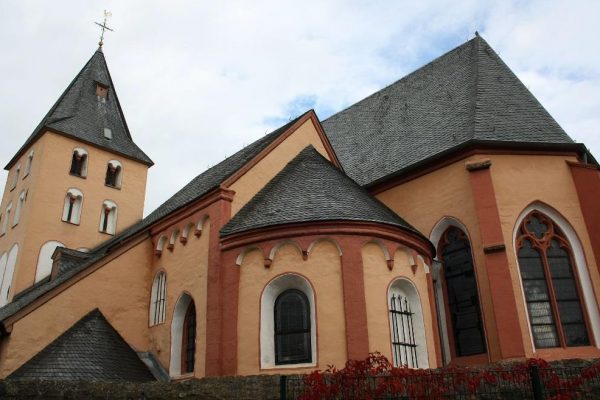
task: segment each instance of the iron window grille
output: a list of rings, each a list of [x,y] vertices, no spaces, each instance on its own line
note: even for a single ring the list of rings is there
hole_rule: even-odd
[[[414,313],[412,312],[407,298],[400,295],[391,294],[390,303],[390,314],[392,333],[392,339],[393,361],[395,366],[407,366],[411,368],[418,368],[417,344],[415,337],[413,318]]]
[[[181,369],[183,374],[194,372],[196,341],[196,315],[194,302],[192,301],[189,305],[184,319],[183,332],[182,355],[181,359],[182,363]]]

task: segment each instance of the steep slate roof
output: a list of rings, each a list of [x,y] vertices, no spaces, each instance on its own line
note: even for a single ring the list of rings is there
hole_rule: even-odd
[[[0,308],[0,322],[16,313],[39,297],[68,280],[79,272],[87,268],[103,258],[109,252],[111,247],[124,240],[147,228],[164,217],[215,189],[223,182],[255,157],[299,120],[312,111],[312,109],[242,149],[199,175],[145,218],[116,235],[111,239],[101,244],[85,255],[80,263],[68,262],[60,265],[58,276],[51,281],[43,280],[15,295],[11,302]]]
[[[89,143],[112,152],[118,153],[148,165],[153,165],[152,161],[133,141],[127,126],[102,50],[99,48],[73,80],[17,153],[5,167],[7,170],[36,139],[47,128],[55,130],[81,141]],[[96,82],[108,87],[108,97],[105,102],[99,101],[96,95]],[[104,134],[104,127],[112,130],[112,139],[105,139]]]
[[[312,147],[308,146],[291,161],[232,218],[221,230],[221,237],[259,228],[296,223],[322,221],[357,221],[381,223],[407,229],[420,235],[417,230],[372,196],[363,188],[336,168]]]
[[[152,374],[134,351],[108,322],[97,308],[84,317],[28,361],[11,374],[7,379],[24,380],[34,379],[55,380],[91,380],[114,381],[135,381],[142,382],[155,380]]]
[[[417,163],[471,142],[545,143],[572,144],[572,140],[499,57],[484,39],[477,37],[458,47],[398,81],[325,120],[322,125],[346,172],[361,185],[368,185],[409,168]]]

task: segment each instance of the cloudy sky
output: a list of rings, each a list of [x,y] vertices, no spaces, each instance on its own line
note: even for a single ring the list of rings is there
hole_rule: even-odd
[[[600,2],[587,0],[551,1],[347,1],[336,0],[318,1],[83,1],[1,0],[0,5],[0,81],[0,162],[5,165],[96,49],[99,32],[93,21],[99,21],[105,8],[113,13],[103,49],[134,140],[155,162],[149,173],[145,213],[149,213],[197,174],[309,108],[314,108],[321,120],[359,100],[473,37],[477,29],[571,136],[586,145],[600,158]],[[5,183],[6,171],[0,177]]]

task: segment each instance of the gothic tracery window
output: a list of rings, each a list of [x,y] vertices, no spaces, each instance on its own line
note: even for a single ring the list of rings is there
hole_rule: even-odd
[[[517,235],[518,260],[533,339],[537,348],[579,346],[590,345],[590,340],[586,320],[581,301],[580,289],[574,267],[571,248],[565,236],[552,220],[540,212],[534,211],[524,218]]]
[[[468,239],[462,231],[455,227],[450,227],[444,234],[441,241],[441,248],[439,252],[443,262],[443,269],[452,337],[455,355],[459,357],[486,353],[486,344],[483,326],[477,285],[470,244]]]

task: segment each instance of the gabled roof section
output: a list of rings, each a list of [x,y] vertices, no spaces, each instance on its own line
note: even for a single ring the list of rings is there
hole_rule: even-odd
[[[48,292],[66,282],[82,271],[90,267],[110,253],[111,248],[145,230],[149,228],[156,222],[218,188],[227,179],[264,151],[279,138],[304,119],[315,111],[310,110],[305,113],[242,149],[199,175],[146,217],[79,258],[80,262],[75,261],[72,256],[66,265],[60,264],[57,276],[49,281],[43,280],[17,294],[11,302],[0,308],[0,321],[4,321],[11,317]],[[66,250],[65,254],[74,254],[74,250]]]
[[[24,380],[69,380],[132,381],[143,382],[155,380],[151,373],[135,352],[124,340],[105,318],[97,308],[80,320],[37,354],[11,374],[7,379]]]
[[[99,48],[76,76],[24,144],[5,168],[9,169],[20,156],[45,130],[49,129],[81,141],[118,154],[131,158],[147,165],[153,165],[152,161],[133,141],[129,131],[102,50]],[[108,95],[106,99],[99,99],[95,92],[97,83],[108,88]],[[112,139],[105,138],[104,128],[111,129]]]
[[[435,156],[472,142],[540,144],[573,144],[572,140],[499,57],[484,39],[478,36],[454,49],[398,81],[325,120],[323,126],[347,174],[362,185],[368,185],[408,169],[414,165]]]
[[[320,154],[311,145],[302,151],[239,211],[221,230],[221,237],[265,227],[297,223],[327,221],[351,221],[372,222],[395,226],[418,233],[418,231],[379,201],[373,197],[362,187],[345,175]]]

